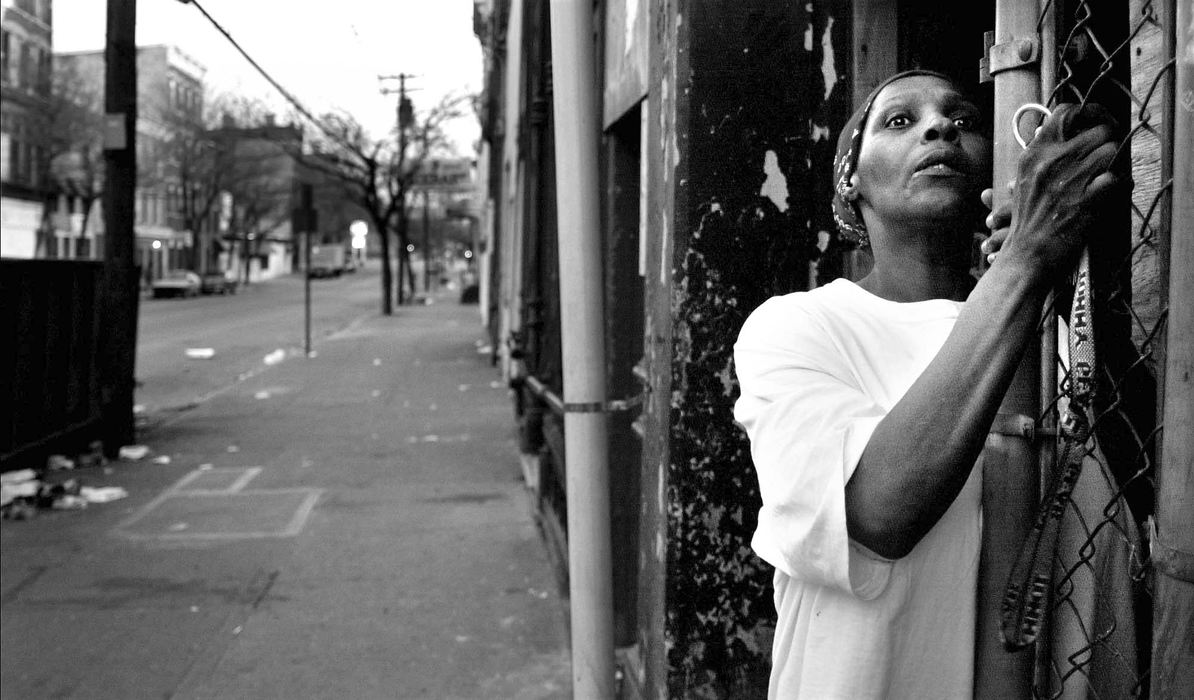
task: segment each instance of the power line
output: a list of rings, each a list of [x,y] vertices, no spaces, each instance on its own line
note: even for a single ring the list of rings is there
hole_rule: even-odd
[[[197,0],[178,0],[184,4],[190,4],[194,6],[271,85],[304,117],[318,128],[332,140],[344,145],[341,138],[316,117],[293,95],[276,80],[259,64],[250,56],[247,52],[202,6]]]

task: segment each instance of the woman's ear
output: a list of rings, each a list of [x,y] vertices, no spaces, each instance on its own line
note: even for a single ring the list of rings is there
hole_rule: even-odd
[[[856,173],[850,176],[849,184],[842,189],[842,195],[845,200],[849,202],[855,202],[859,198],[858,185],[858,177]]]

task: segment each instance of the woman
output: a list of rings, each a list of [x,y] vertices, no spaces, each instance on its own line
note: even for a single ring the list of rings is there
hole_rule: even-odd
[[[734,413],[750,437],[763,503],[752,547],[775,568],[775,598],[778,615],[770,690],[772,698],[966,698],[972,694],[975,594],[980,535],[981,448],[1022,353],[1034,337],[1040,308],[1048,290],[1070,270],[1083,244],[1092,204],[1117,184],[1107,169],[1116,154],[1110,128],[1094,110],[1062,106],[1045,123],[1020,161],[1012,206],[987,218],[996,233],[983,245],[994,261],[977,285],[969,272],[974,227],[989,200],[990,149],[976,106],[946,76],[918,71],[896,75],[878,87],[844,127],[835,164],[835,216],[843,235],[869,243],[874,255],[874,269],[857,283],[839,279],[816,290],[773,298],[759,307],[745,323],[734,350],[742,393]],[[1077,131],[1078,120],[1096,124]]]

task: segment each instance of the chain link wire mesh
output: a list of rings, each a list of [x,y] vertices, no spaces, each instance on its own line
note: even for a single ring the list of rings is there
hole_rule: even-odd
[[[1173,69],[1172,43],[1164,40],[1172,22],[1166,0],[1070,0],[1045,2],[1038,26],[1047,52],[1042,55],[1046,105],[1099,103],[1110,110],[1118,123],[1119,152],[1115,164],[1131,185],[1101,215],[1091,249],[1095,328],[1099,378],[1093,414],[1093,430],[1083,474],[1070,499],[1054,566],[1054,596],[1046,633],[1039,642],[1034,696],[1045,698],[1116,698],[1148,696],[1151,637],[1151,579],[1146,533],[1154,502],[1154,469],[1163,422],[1156,396],[1164,364],[1169,239],[1167,228],[1171,188],[1172,136],[1167,131]],[[1061,320],[1055,376],[1046,371],[1041,425],[1055,425],[1070,382],[1065,346],[1069,305],[1066,290],[1059,290],[1051,314],[1046,314],[1042,332]]]

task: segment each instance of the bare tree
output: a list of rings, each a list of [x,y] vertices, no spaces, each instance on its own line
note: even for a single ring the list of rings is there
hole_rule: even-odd
[[[47,104],[50,127],[44,132],[41,152],[43,160],[39,168],[42,191],[47,193],[43,211],[43,232],[51,231],[53,210],[59,193],[74,197],[81,205],[82,220],[78,235],[79,242],[85,238],[94,204],[102,197],[104,188],[102,95],[98,86],[85,80],[71,64],[55,62]],[[81,248],[81,243],[75,243],[74,250]]]
[[[452,153],[452,145],[445,132],[447,123],[462,116],[470,96],[450,94],[425,111],[415,114],[411,125],[396,127],[390,139],[375,139],[349,114],[330,114],[323,117],[313,152],[303,155],[303,162],[308,168],[344,182],[349,195],[366,213],[380,236],[382,259],[382,314],[391,315],[393,308],[393,272],[391,268],[391,231],[397,234],[399,274],[398,303],[402,304],[406,296],[404,277],[409,284],[411,296],[414,290],[407,251],[410,195],[414,180],[428,158]]]

